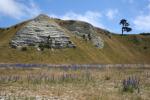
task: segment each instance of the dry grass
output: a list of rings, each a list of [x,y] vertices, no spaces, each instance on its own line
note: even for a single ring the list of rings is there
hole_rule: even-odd
[[[5,63],[43,63],[62,64],[81,64],[104,63],[102,64],[111,63],[149,63],[150,61],[149,56],[150,58],[149,53],[150,46],[149,48],[145,50],[142,48],[140,48],[145,46],[136,45],[138,46],[131,46],[135,44],[131,43],[126,43],[126,40],[122,39],[119,39],[123,37],[118,37],[114,36],[114,38],[105,40],[105,45],[104,49],[100,49],[102,50],[96,48],[89,42],[85,42],[84,40],[76,38],[77,37],[72,36],[72,39],[77,46],[77,48],[73,49],[67,49],[55,50],[53,51],[48,49],[42,52],[40,52],[33,48],[28,48],[28,50],[23,52],[16,49],[13,49],[8,46],[9,42],[8,40],[3,40],[0,44],[1,44],[0,49],[0,62]],[[140,44],[144,44],[144,41],[143,43]],[[149,40],[148,41],[150,44]]]
[[[13,97],[18,98],[22,98],[23,100],[32,98],[31,99],[35,100],[36,97],[43,98],[61,100],[149,100],[150,96],[150,69],[138,68],[134,67],[136,68],[114,68],[92,69],[70,69],[62,68],[64,69],[40,68],[33,68],[29,69],[15,68],[6,68],[0,69],[0,95],[4,97],[5,96],[11,98]],[[125,79],[130,76],[136,76],[140,81],[140,93],[138,93],[136,89],[133,93],[127,92],[123,92],[122,89],[122,83],[123,79]]]
[[[103,49],[99,49],[93,46],[91,42],[87,42],[82,39],[77,37],[78,36],[74,36],[71,32],[64,29],[65,32],[66,30],[66,34],[70,35],[70,39],[76,44],[77,48],[73,49],[69,49],[53,50],[48,50],[48,49],[43,52],[40,52],[33,48],[28,48],[28,50],[23,52],[9,47],[9,43],[11,39],[15,34],[26,22],[25,22],[21,24],[18,24],[16,28],[13,26],[7,30],[6,29],[4,30],[0,29],[0,62],[3,63],[41,63],[62,64],[94,64],[106,64],[110,63],[114,64],[119,63],[126,63],[124,64],[131,63],[150,63],[150,36],[136,35],[121,36],[117,35],[112,35],[111,38],[110,38],[102,32],[104,31],[98,31],[98,35],[100,35],[104,40],[105,45]]]

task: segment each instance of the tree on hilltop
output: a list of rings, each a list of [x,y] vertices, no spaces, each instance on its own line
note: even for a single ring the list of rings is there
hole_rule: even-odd
[[[122,25],[122,36],[125,31],[128,32],[132,31],[132,28],[129,27],[130,25],[127,21],[126,19],[121,19],[119,24]]]

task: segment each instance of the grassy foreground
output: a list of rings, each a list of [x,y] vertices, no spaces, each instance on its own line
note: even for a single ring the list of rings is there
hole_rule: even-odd
[[[43,68],[1,68],[0,71],[0,99],[13,100],[43,100],[41,99],[50,100],[149,100],[150,96],[150,69],[148,68],[140,68],[136,67],[132,68],[107,68],[91,69],[69,68],[48,68]],[[132,92],[124,92],[123,89],[122,83],[124,79],[128,78],[129,77],[136,77],[139,81],[139,91],[136,90],[136,89]]]

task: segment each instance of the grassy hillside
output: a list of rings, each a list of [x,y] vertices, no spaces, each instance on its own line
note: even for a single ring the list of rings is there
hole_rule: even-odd
[[[111,34],[100,29],[96,29],[99,35],[104,39],[105,45],[103,49],[99,49],[93,46],[91,42],[87,41],[84,40],[74,35],[69,31],[65,29],[66,33],[70,35],[71,36],[71,40],[77,45],[77,48],[56,50],[48,50],[48,49],[41,52],[37,51],[35,48],[31,47],[26,51],[22,51],[15,49],[9,47],[9,43],[11,39],[14,35],[26,22],[25,22],[18,25],[16,26],[18,27],[13,26],[9,28],[5,29],[0,29],[0,63],[42,63],[63,64],[88,64],[86,63],[93,64],[100,64],[113,63],[111,64],[118,63],[150,63],[150,37],[148,34],[147,36],[141,35],[124,35],[126,36],[115,35]]]

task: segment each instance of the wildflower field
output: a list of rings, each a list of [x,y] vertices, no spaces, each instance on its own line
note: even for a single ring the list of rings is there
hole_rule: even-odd
[[[129,68],[125,67],[108,67],[104,68],[104,67],[100,68],[74,67],[64,67],[58,68],[42,67],[44,68],[38,67],[25,68],[5,67],[7,68],[4,67],[0,68],[0,100],[149,100],[150,96],[150,67],[133,67]]]

